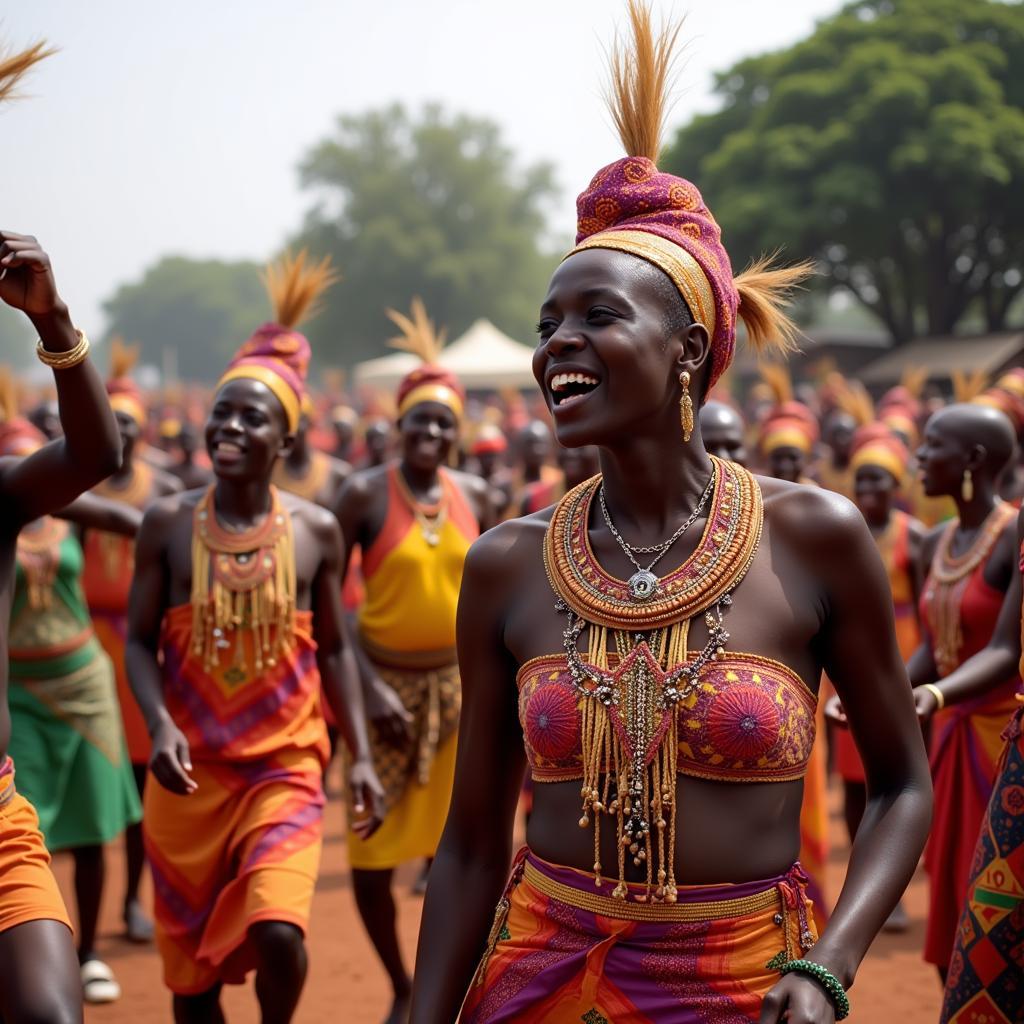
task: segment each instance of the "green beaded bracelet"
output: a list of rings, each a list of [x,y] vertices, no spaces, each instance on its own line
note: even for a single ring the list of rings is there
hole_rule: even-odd
[[[820,983],[835,1006],[835,1021],[841,1021],[849,1015],[850,1009],[850,1004],[844,988],[837,978],[824,966],[815,962],[804,959],[796,959],[787,962],[779,968],[781,974],[785,975],[792,972],[803,973],[811,976]]]

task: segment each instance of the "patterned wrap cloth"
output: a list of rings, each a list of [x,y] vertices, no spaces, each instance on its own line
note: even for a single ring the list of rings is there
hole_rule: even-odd
[[[165,696],[169,712],[189,742],[197,791],[182,797],[151,781],[144,796],[144,833],[154,881],[157,943],[163,961],[165,983],[176,994],[195,994],[219,982],[240,983],[255,963],[246,935],[250,926],[259,921],[284,921],[306,929],[320,859],[323,805],[322,774],[329,755],[326,728],[320,708],[320,685],[309,611],[295,612],[294,646],[260,674],[233,663],[206,672],[191,651],[192,608],[188,605],[171,608],[165,616],[162,649]]]
[[[728,1024],[759,1021],[763,996],[779,981],[778,962],[801,955],[817,939],[804,873],[798,864],[779,878],[736,885],[680,886],[676,905],[639,903],[634,899],[645,887],[632,884],[626,901],[611,899],[609,883],[598,891],[592,875],[551,864],[524,850],[518,857],[506,892],[498,906],[490,939],[463,1009],[462,1024],[503,1024],[527,1020],[534,1024],[611,1024],[699,1024],[706,1021]]]

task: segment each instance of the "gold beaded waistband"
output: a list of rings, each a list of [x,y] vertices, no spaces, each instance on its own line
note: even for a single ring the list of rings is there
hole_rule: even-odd
[[[781,906],[782,900],[778,887],[774,885],[761,891],[738,898],[706,901],[667,903],[663,902],[643,903],[621,900],[588,892],[552,879],[527,860],[523,867],[523,880],[545,896],[601,916],[623,920],[696,923],[744,916]]]

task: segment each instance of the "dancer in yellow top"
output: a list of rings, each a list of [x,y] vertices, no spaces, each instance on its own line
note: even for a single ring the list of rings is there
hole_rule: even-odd
[[[337,512],[348,546],[360,546],[367,597],[358,618],[359,650],[375,766],[385,790],[385,822],[369,841],[349,833],[349,856],[359,912],[392,983],[395,1000],[387,1021],[397,1024],[406,1016],[411,985],[398,945],[391,888],[393,869],[405,861],[434,855],[447,812],[453,777],[461,691],[455,651],[455,618],[465,556],[473,539],[490,523],[489,487],[481,478],[444,468],[458,438],[464,404],[462,388],[451,374],[434,364],[440,345],[420,303],[414,303],[412,318],[391,314],[404,332],[404,346],[413,348],[425,361],[402,381],[397,394],[401,455],[396,461],[352,475],[339,496]]]

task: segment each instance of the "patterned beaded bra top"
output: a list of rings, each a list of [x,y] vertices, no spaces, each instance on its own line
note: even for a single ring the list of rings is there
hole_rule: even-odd
[[[629,854],[638,868],[646,864],[652,900],[675,901],[672,851],[675,844],[674,781],[677,774],[732,782],[783,782],[804,776],[815,737],[816,696],[790,667],[758,655],[727,652],[726,614],[758,548],[763,522],[763,501],[755,477],[738,465],[713,458],[712,500],[704,531],[692,555],[679,568],[659,579],[642,570],[628,582],[611,577],[598,563],[588,538],[588,525],[601,482],[599,476],[574,488],[556,506],[545,538],[544,563],[556,597],[555,609],[567,617],[563,653],[531,659],[518,670],[519,712],[532,778],[540,782],[583,780],[581,827],[594,827],[595,877],[601,883],[599,828],[608,817],[619,835],[619,884],[612,895],[626,893],[624,859]],[[704,617],[709,639],[699,652],[688,648],[689,624],[698,615]]]

